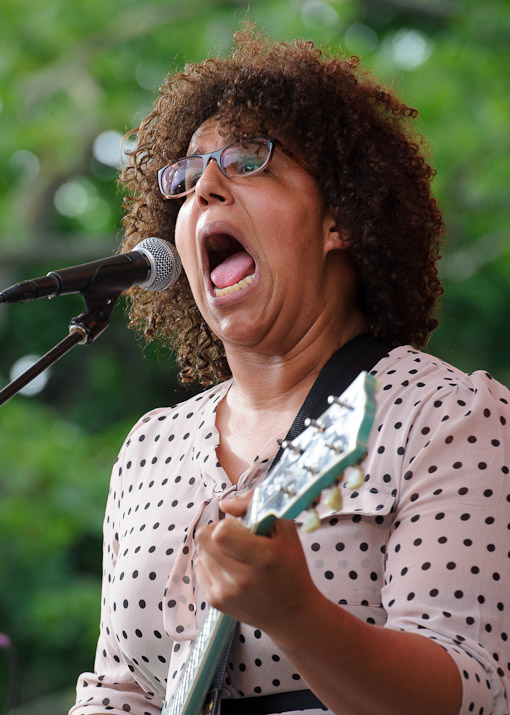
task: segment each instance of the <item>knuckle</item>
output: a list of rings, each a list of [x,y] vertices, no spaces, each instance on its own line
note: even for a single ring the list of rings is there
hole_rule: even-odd
[[[230,589],[222,585],[217,584],[215,588],[211,592],[209,600],[210,605],[219,610],[221,610],[228,606],[233,600],[233,595]]]
[[[235,521],[230,519],[226,519],[217,523],[212,533],[212,537],[218,545],[223,545],[230,541],[232,537],[233,528],[235,527]]]
[[[253,587],[253,579],[251,578],[249,573],[244,572],[242,573],[237,573],[235,583],[238,591],[241,592],[251,591]]]

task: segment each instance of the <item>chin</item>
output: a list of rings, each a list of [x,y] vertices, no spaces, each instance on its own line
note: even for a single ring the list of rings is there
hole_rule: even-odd
[[[255,348],[260,345],[263,341],[267,332],[262,326],[257,327],[253,319],[246,318],[244,319],[240,316],[235,316],[235,318],[230,318],[222,321],[217,327],[210,325],[211,329],[222,341],[226,347],[233,346],[250,350]]]

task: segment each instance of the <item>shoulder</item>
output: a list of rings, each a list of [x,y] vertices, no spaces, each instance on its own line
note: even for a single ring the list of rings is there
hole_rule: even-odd
[[[480,370],[468,374],[441,359],[408,346],[402,346],[394,349],[377,363],[373,371],[378,378],[380,394],[389,393],[393,396],[398,392],[417,409],[431,399],[437,401],[447,397],[461,401],[464,399],[472,403],[476,398],[484,397],[489,401],[497,403],[503,411],[510,403],[510,391],[487,372]]]
[[[379,430],[384,432],[393,431],[409,435],[410,431],[430,436],[434,432],[441,434],[446,431],[470,431],[469,435],[476,434],[472,430],[482,431],[505,443],[509,448],[510,442],[508,431],[510,391],[486,372],[482,370],[467,374],[440,359],[407,346],[394,349],[376,365],[373,371],[378,380],[376,421]]]
[[[186,420],[190,424],[194,423],[207,409],[214,414],[216,405],[228,391],[231,381],[228,380],[172,406],[156,408],[146,413],[137,421],[128,434],[124,443],[124,448],[136,441],[143,442],[147,438],[162,430],[166,430],[168,424],[178,425]]]
[[[479,493],[482,483],[487,493],[500,494],[510,472],[510,394],[508,389],[483,370],[467,374],[433,356],[405,347],[399,347],[381,360],[374,368],[379,384],[376,396],[377,407],[370,442],[371,461],[367,468],[375,479],[378,474],[386,489],[391,489],[401,504],[411,505],[419,497],[419,505],[423,510],[426,496],[431,499],[441,494],[453,505],[457,504],[459,497],[469,491],[476,503],[481,504],[484,500]]]

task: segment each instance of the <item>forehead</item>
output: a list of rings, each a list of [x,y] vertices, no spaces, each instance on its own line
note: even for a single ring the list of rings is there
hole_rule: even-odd
[[[214,150],[246,137],[262,135],[277,137],[285,142],[286,135],[284,131],[280,137],[281,132],[277,131],[275,127],[271,128],[264,128],[263,122],[259,123],[251,123],[249,120],[243,128],[243,122],[229,132],[225,127],[223,122],[214,117],[210,117],[201,124],[195,131],[191,137],[188,146],[187,154],[198,153],[203,153]]]
[[[219,124],[217,120],[210,118],[200,125],[191,138],[188,147],[188,153],[198,153],[207,149],[214,145],[212,148],[218,148],[229,142],[227,138],[219,133]]]

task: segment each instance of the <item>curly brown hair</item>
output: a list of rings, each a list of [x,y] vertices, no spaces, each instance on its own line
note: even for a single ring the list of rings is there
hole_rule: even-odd
[[[420,153],[424,142],[411,131],[410,122],[418,114],[359,67],[357,57],[334,57],[305,41],[273,42],[248,25],[235,34],[231,56],[190,65],[165,79],[156,107],[140,125],[126,136],[137,134],[137,143],[119,180],[126,188],[123,250],[131,250],[145,237],[155,235],[172,242],[180,201],[163,199],[158,188],[157,169],[185,155],[191,136],[206,119],[216,116],[225,135],[239,138],[266,132],[290,138],[310,168],[328,205],[333,209],[342,228],[350,236],[352,258],[359,277],[360,303],[369,321],[372,333],[395,345],[408,343],[421,348],[437,324],[433,313],[442,290],[436,273],[444,221],[430,189],[434,171]],[[136,288],[130,291],[130,326],[142,329],[146,339],[162,339],[174,347],[181,369],[180,380],[208,385],[230,376],[221,341],[207,327],[196,306],[184,273],[175,287],[156,294]]]

